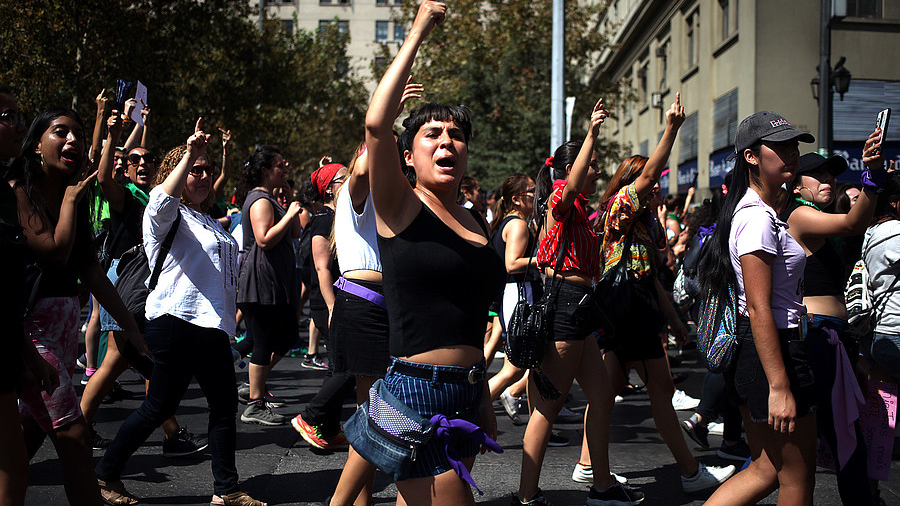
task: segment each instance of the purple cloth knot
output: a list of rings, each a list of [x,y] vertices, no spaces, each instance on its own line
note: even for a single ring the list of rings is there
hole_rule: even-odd
[[[828,335],[828,343],[836,347],[836,364],[835,379],[831,394],[833,418],[837,438],[837,456],[839,469],[843,469],[857,446],[856,433],[854,425],[855,421],[859,419],[859,406],[865,406],[865,399],[860,389],[844,347],[836,331],[830,328],[823,327],[824,332]]]
[[[478,491],[479,495],[483,495],[482,491],[477,487],[468,470],[462,462],[458,452],[453,443],[456,438],[463,437],[468,437],[475,440],[492,451],[499,453],[504,453],[503,449],[478,426],[462,419],[448,419],[444,414],[436,414],[429,420],[435,426],[435,433],[433,437],[438,439],[443,443],[445,453],[450,464],[460,477],[471,485]]]
[[[713,234],[716,228],[716,223],[714,223],[709,227],[698,227],[697,237],[698,235],[699,244],[701,247],[706,239]]]

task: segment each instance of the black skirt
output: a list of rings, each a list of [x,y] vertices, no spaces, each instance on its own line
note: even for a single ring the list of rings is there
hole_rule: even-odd
[[[335,299],[330,330],[331,356],[335,373],[348,373],[356,376],[383,377],[391,363],[389,351],[389,331],[387,310],[368,300],[335,287]],[[376,292],[382,293],[382,283],[357,280],[352,281],[357,284]]]

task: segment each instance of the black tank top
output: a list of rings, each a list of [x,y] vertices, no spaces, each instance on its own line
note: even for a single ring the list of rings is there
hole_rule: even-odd
[[[504,218],[494,232],[492,233],[491,240],[493,247],[505,265],[505,255],[506,241],[503,240],[503,230],[508,223],[514,219],[523,219],[515,215],[511,215]],[[532,281],[540,277],[535,262],[532,262],[531,267],[528,271],[523,272],[507,273],[506,278],[507,283]],[[528,226],[528,231],[529,237],[525,252],[526,256],[535,256],[536,237],[533,230]]]
[[[286,233],[274,247],[264,250],[258,246],[254,234],[250,217],[250,209],[257,200],[266,200],[272,205],[274,216],[274,223],[278,223],[287,212],[266,190],[253,189],[247,194],[242,210],[242,222],[244,255],[241,264],[239,273],[237,303],[254,303],[266,305],[294,305],[299,297],[297,286],[299,285],[290,233]]]
[[[426,205],[422,204],[419,214],[404,230],[392,238],[378,237],[384,277],[384,293],[390,325],[389,349],[392,356],[410,356],[445,346],[466,345],[482,349],[487,311],[492,301],[498,299],[505,280],[505,270],[502,262],[490,244],[478,247],[461,238],[438,218]]]
[[[845,283],[844,276],[844,263],[840,254],[833,244],[830,239],[826,239],[821,247],[807,257],[804,273],[803,296],[835,296],[843,299]],[[798,208],[801,204],[795,201],[791,201],[785,207],[779,217],[785,223],[794,210]]]

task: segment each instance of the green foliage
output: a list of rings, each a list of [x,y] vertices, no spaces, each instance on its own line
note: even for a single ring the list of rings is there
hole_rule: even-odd
[[[468,173],[477,178],[484,188],[496,188],[511,174],[518,172],[535,174],[545,159],[552,154],[549,147],[552,26],[551,1],[534,2],[526,0],[453,0],[443,25],[435,28],[419,52],[412,79],[425,85],[426,99],[444,103],[465,104],[473,111],[475,131],[470,148]],[[572,124],[572,139],[584,138],[591,108],[602,95],[609,105],[616,100],[617,88],[598,79],[589,84],[595,57],[607,44],[596,28],[604,3],[569,0],[566,4],[566,95],[577,97]],[[419,2],[406,1],[398,21],[411,24]],[[618,158],[618,146],[603,143],[597,147],[602,159]]]
[[[276,19],[265,22],[263,30],[250,17],[254,12],[247,1],[223,0],[15,0],[5,0],[0,28],[0,82],[16,87],[21,108],[30,116],[49,107],[73,106],[90,125],[95,117],[95,97],[103,87],[112,98],[116,78],[142,82],[149,88],[151,147],[161,154],[188,138],[198,115],[204,117],[204,130],[217,133],[216,127],[231,129],[235,145],[233,167],[238,168],[256,144],[277,144],[295,169],[307,172],[324,153],[346,163],[362,136],[367,93],[360,80],[345,72],[347,38],[334,27],[322,32],[284,32]]]

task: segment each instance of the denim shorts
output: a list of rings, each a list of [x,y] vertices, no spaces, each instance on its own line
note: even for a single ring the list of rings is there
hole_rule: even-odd
[[[592,287],[573,282],[563,280],[555,283],[559,285],[555,297],[555,309],[552,320],[551,335],[552,340],[557,342],[564,341],[580,341],[591,335],[600,326],[589,313],[595,310],[595,304],[580,304],[585,297],[590,297],[592,293]],[[553,297],[554,283],[554,278],[548,277],[545,282],[544,293]]]
[[[102,333],[110,331],[119,332],[124,331],[101,304],[99,314]],[[112,259],[110,266],[106,274],[111,283],[115,284],[118,277],[117,271],[116,270],[119,263],[120,259]]]
[[[479,424],[478,409],[482,399],[484,384],[483,379],[472,384],[466,381],[454,382],[439,382],[406,375],[395,370],[395,364],[399,363],[430,371],[467,372],[471,367],[444,366],[407,362],[393,357],[392,363],[384,379],[386,388],[406,405],[426,418],[430,418],[436,414],[443,414],[451,418],[461,418],[475,424]],[[407,479],[435,476],[453,470],[446,456],[444,442],[433,440],[417,450],[417,458],[410,467],[410,473]],[[479,453],[481,445],[472,439],[462,438],[452,443],[461,459],[474,457]]]
[[[890,375],[894,377],[900,377],[900,335],[888,334],[876,332],[870,335],[861,343],[864,355],[868,360],[873,361],[880,366]]]
[[[768,404],[769,384],[757,352],[751,331],[749,318],[739,316],[737,324],[738,346],[733,360],[734,366],[725,372],[726,386],[730,394],[736,396],[740,403],[748,406],[752,421],[759,423],[768,423]],[[809,362],[807,351],[807,342],[799,338],[799,330],[795,329],[778,329],[781,351],[790,384],[791,393],[795,401],[798,418],[813,412],[816,406],[816,398],[813,375]]]

